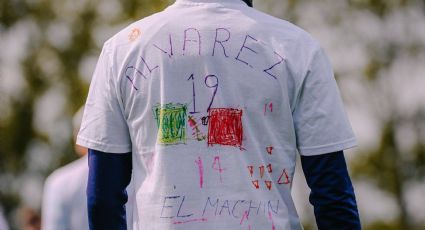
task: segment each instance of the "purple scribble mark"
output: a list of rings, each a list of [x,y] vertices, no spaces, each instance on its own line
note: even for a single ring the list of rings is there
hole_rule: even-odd
[[[240,60],[240,56],[244,49],[246,49],[256,54],[257,54],[257,52],[251,48],[246,46],[247,40],[249,38],[254,41],[257,42],[259,41],[253,37],[249,35],[246,35],[244,42],[241,48],[240,49],[238,54],[236,58],[235,59],[247,65],[252,68],[254,67],[247,62],[241,59]]]
[[[143,73],[133,66],[129,66],[128,68],[127,66],[126,73],[126,77],[130,82],[135,90],[139,90],[138,89],[135,85],[134,80],[135,77],[131,78],[128,73],[129,70],[131,70],[135,71],[135,73],[142,76],[142,77],[146,79],[146,77]],[[134,76],[136,74],[131,74]]]
[[[145,79],[147,79],[147,76],[141,71],[134,66],[128,66],[126,69],[125,73],[126,77],[130,82],[135,90],[139,90],[138,89],[135,85],[135,82],[134,82],[136,75],[140,75],[141,76]],[[145,59],[141,56],[141,60],[143,63],[147,68],[150,74],[156,69],[160,67],[158,65],[153,68],[150,67],[147,63]],[[131,71],[135,71],[131,73],[128,72]],[[133,78],[131,77],[132,75],[133,77]]]
[[[194,74],[190,74],[192,75],[186,80],[189,80],[187,81],[192,80],[192,90],[193,94],[192,92],[193,102],[193,111],[189,113],[192,114],[200,113],[196,111],[196,93],[195,89]]]
[[[217,76],[213,75],[207,75],[205,78],[205,85],[209,88],[214,88],[214,90],[212,98],[208,107],[207,112],[209,112],[211,107],[213,103],[218,89],[219,83],[219,78],[218,80]],[[216,79],[216,83],[212,85],[209,85],[208,83],[208,79],[209,79],[212,78]]]
[[[183,56],[185,55],[186,47],[187,42],[197,42],[199,47],[198,51],[199,57],[201,54],[201,35],[199,31],[195,28],[189,28],[184,31],[184,35],[183,52]],[[189,31],[193,31],[197,33],[198,37],[198,40],[192,40],[187,38],[188,33]]]
[[[170,59],[173,55],[173,47],[171,34],[169,34],[169,39],[170,51],[168,52],[161,48],[155,44],[152,45],[161,51],[165,54],[167,54],[169,57]]]
[[[145,66],[148,68],[150,74],[151,72],[152,74],[152,71],[160,67],[158,65],[151,69],[143,57],[142,56],[140,57]]]
[[[214,45],[212,55],[213,57],[215,54],[215,52],[216,44],[219,43],[223,49],[224,55],[226,58],[229,57],[226,53],[226,50],[224,45],[222,44],[229,41],[231,36],[231,34],[229,30],[225,28],[217,28],[216,31],[216,33]],[[227,38],[220,40],[218,40],[219,35],[218,35],[220,30],[223,31],[227,32]]]
[[[278,55],[279,61],[273,65],[269,68],[264,70],[265,74],[266,72],[267,74],[275,79],[277,79],[277,77],[271,73],[269,71],[276,67],[278,65],[279,65],[285,61],[284,57],[283,57],[275,51],[274,52],[274,53],[277,57]]]

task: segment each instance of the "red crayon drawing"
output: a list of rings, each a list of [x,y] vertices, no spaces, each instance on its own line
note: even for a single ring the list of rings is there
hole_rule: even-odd
[[[272,181],[270,181],[266,180],[265,183],[266,186],[270,191],[272,187]]]
[[[221,157],[217,156],[214,158],[214,162],[212,166],[213,169],[218,171],[220,175],[220,182],[222,182],[222,172],[226,169],[224,169],[221,167],[220,158]]]
[[[195,118],[194,117],[189,115],[188,120],[189,125],[192,129],[192,135],[196,140],[201,141],[205,140],[206,138],[206,137],[200,130],[198,126],[198,124]]]
[[[264,115],[266,115],[268,109],[270,112],[273,112],[273,103],[268,103],[264,105]]]
[[[172,223],[174,224],[183,224],[193,222],[205,222],[209,220],[206,218],[201,218],[199,219],[193,219],[185,221],[176,221]]]
[[[215,144],[233,146],[238,147],[242,149],[243,130],[242,121],[242,110],[229,108],[211,108],[209,111],[209,116],[208,139],[208,145],[211,146]]]
[[[241,226],[246,218],[247,222],[249,219],[249,212],[247,211],[245,211],[241,219],[240,224]]]
[[[266,166],[263,165],[258,167],[259,169],[259,175],[262,180],[253,180],[251,181],[255,188],[258,189],[260,188],[260,182],[263,183],[260,181],[264,181],[265,185],[265,187],[269,190],[271,190],[273,182],[264,177],[267,169],[267,171],[270,175],[273,171],[272,166],[272,164],[270,163]],[[279,179],[280,184],[288,183],[286,182],[289,181],[289,177],[287,178],[286,177],[283,179],[287,179],[288,180],[283,182],[282,181],[283,175],[286,175],[287,177],[286,170],[284,170],[284,171]],[[253,178],[254,170],[254,166],[247,166],[248,170],[250,174],[251,178]]]
[[[249,221],[249,211],[245,211],[241,219],[240,224],[241,225],[243,224],[244,220]],[[248,224],[248,230],[251,230],[251,224]]]
[[[273,147],[271,146],[267,147],[266,146],[266,150],[269,155],[272,155]]]
[[[272,167],[272,165],[270,164],[268,164],[267,167],[269,173],[272,173],[273,172]]]
[[[275,230],[276,229],[273,219],[272,214],[269,210],[268,215],[269,213],[269,219],[271,222],[272,226],[272,230]]]
[[[289,176],[288,175],[286,171],[286,169],[283,169],[282,173],[278,180],[278,184],[289,184],[290,182]]]
[[[201,157],[198,157],[198,160],[195,160],[195,164],[196,163],[198,167],[200,180],[199,182],[200,184],[200,188],[204,187],[203,186],[203,163]]]
[[[256,181],[252,181],[252,183],[256,189],[259,189],[260,185],[259,187],[259,180],[254,180]]]
[[[263,178],[264,177],[265,167],[264,166],[260,166],[259,168],[260,172],[260,177]]]
[[[248,169],[251,177],[253,176],[254,168],[254,166],[247,166]]]

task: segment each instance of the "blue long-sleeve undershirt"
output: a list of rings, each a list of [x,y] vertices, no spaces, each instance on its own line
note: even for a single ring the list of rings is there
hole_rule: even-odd
[[[130,182],[132,170],[132,153],[119,154],[105,153],[89,149],[89,174],[87,188],[87,198],[89,225],[90,230],[126,230],[126,212],[125,205],[128,199],[126,188]]]
[[[309,199],[314,208],[317,226],[319,230],[337,229],[340,230],[356,230],[361,228],[354,190],[348,173],[343,151],[315,156],[301,156],[301,162],[307,183],[311,190]]]
[[[335,229],[347,229],[354,230],[361,229],[354,192],[347,169],[344,156],[342,151],[338,152],[314,156],[302,156],[301,159],[303,170],[308,184],[311,190],[310,201],[314,208],[317,225],[320,230]],[[105,153],[89,149],[89,176],[87,190],[89,224],[91,230],[105,229],[126,230],[126,221],[125,204],[127,201],[127,194],[125,190],[131,180],[132,163],[131,153],[119,154]]]

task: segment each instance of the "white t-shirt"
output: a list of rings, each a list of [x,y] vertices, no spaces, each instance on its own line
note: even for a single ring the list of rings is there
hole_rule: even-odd
[[[0,207],[0,229],[3,230],[9,230],[9,228],[6,220],[3,214],[3,210],[1,206]]]
[[[87,207],[86,191],[88,175],[88,158],[85,156],[63,167],[56,170],[46,179],[43,196],[42,215],[42,230],[81,230],[89,228],[88,222]],[[131,220],[131,207],[127,207],[127,212],[130,216],[129,220]],[[132,202],[132,193],[129,193],[129,201]]]
[[[136,197],[133,209],[133,229],[184,229],[302,229],[291,196],[291,187],[297,150],[304,155],[315,155],[342,150],[355,146],[355,139],[346,116],[330,63],[317,41],[304,31],[288,22],[269,16],[247,6],[241,0],[177,0],[177,2],[163,11],[134,23],[111,38],[105,44],[93,77],[77,144],[100,151],[116,153],[133,152],[133,178]]]
[[[85,190],[87,184],[88,172],[88,166],[87,157],[83,157],[63,167],[56,170],[46,179],[43,196],[42,215],[42,230],[67,230],[88,229],[87,205]]]

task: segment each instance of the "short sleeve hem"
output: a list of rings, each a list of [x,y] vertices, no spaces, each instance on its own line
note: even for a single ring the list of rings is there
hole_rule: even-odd
[[[131,146],[129,145],[115,145],[107,144],[100,142],[88,139],[79,135],[76,142],[78,145],[91,149],[103,152],[110,153],[126,153],[131,152]]]
[[[301,155],[306,156],[311,156],[318,155],[335,152],[344,150],[352,148],[357,146],[357,142],[355,137],[346,140],[341,142],[324,145],[319,146],[307,147],[300,147],[298,148]]]

